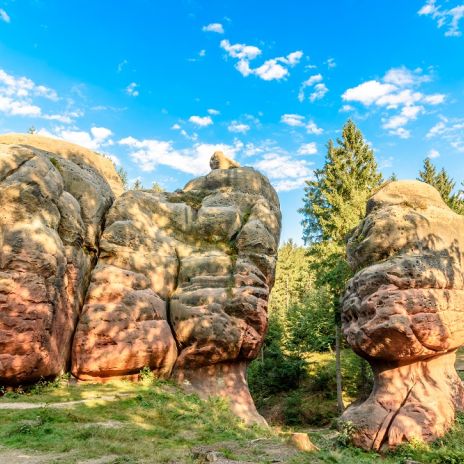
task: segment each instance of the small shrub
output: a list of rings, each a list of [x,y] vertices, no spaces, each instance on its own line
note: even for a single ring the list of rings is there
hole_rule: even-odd
[[[339,420],[337,423],[337,427],[339,431],[339,436],[338,434],[337,441],[338,445],[342,447],[347,447],[352,443],[353,437],[357,429],[355,425],[350,421],[345,421]]]

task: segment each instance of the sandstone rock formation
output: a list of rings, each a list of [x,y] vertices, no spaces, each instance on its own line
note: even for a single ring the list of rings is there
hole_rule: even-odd
[[[258,172],[227,159],[222,153],[214,155],[211,163],[214,168],[208,175],[192,180],[181,190],[171,193],[142,190],[124,192],[112,162],[100,155],[68,143],[31,135],[0,135],[0,269],[0,384],[21,384],[55,376],[69,369],[79,380],[99,380],[136,377],[142,368],[148,367],[159,377],[172,377],[202,396],[221,395],[231,398],[234,412],[250,422],[264,422],[256,410],[248,390],[246,375],[247,364],[258,355],[267,327],[267,300],[273,284],[281,221],[278,197],[268,180]]]
[[[116,195],[122,190],[108,161],[93,153],[92,158],[87,151],[71,144],[60,143],[69,153],[62,155],[48,151],[47,144],[53,147],[54,141],[42,137],[9,135],[0,137],[0,310],[0,382],[4,384],[29,382],[59,374],[66,370],[70,357],[72,338],[92,270],[98,257],[100,235],[105,215]],[[112,174],[112,187],[106,177],[108,173]],[[3,142],[22,144],[9,146]]]
[[[116,201],[108,214],[105,230],[100,241],[100,258],[93,272],[90,286],[74,340],[72,371],[79,379],[125,376],[138,373],[142,367],[148,366],[160,376],[168,376],[174,368],[174,377],[203,396],[216,394],[233,397],[233,409],[244,419],[261,422],[249,393],[245,377],[246,364],[258,354],[267,326],[267,300],[273,281],[280,226],[279,202],[276,193],[264,176],[250,168],[237,168],[232,170],[218,169],[187,184],[184,189],[173,193],[157,193],[149,190],[127,192]]]
[[[464,217],[454,213],[445,205],[437,191],[429,185],[416,181],[389,182],[368,201],[366,216],[348,242],[348,258],[353,269],[358,271],[349,283],[343,302],[343,332],[348,342],[358,354],[368,360],[372,367],[375,378],[374,390],[366,401],[348,408],[341,419],[355,424],[354,444],[364,448],[377,450],[415,439],[431,441],[443,435],[453,423],[456,410],[464,410],[464,389],[454,367],[456,349],[464,343]]]
[[[230,169],[240,167],[238,163],[227,157],[220,151],[216,151],[212,156],[210,160],[210,166],[212,170],[219,169]]]

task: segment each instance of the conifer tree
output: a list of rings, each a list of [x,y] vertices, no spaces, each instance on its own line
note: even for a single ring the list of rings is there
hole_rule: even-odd
[[[457,193],[453,193],[455,183],[443,167],[439,173],[428,157],[424,161],[424,166],[422,171],[419,171],[419,177],[418,179],[431,185],[436,188],[442,197],[446,204],[458,214],[464,214],[464,202],[462,198],[462,192]]]
[[[372,190],[382,182],[382,177],[378,170],[373,151],[365,141],[361,132],[352,121],[348,120],[343,129],[341,139],[337,139],[337,147],[332,140],[328,141],[326,160],[323,167],[315,171],[315,179],[307,182],[305,189],[304,206],[300,211],[303,215],[304,239],[305,243],[314,243],[323,240],[331,240],[340,243],[351,229],[355,227],[364,215],[367,200]]]
[[[342,397],[340,348],[341,349],[340,313],[339,300],[351,272],[346,262],[344,241],[350,230],[356,227],[365,214],[366,203],[373,190],[381,184],[382,176],[379,172],[373,151],[365,141],[362,134],[353,121],[348,120],[342,131],[342,136],[335,145],[331,139],[328,144],[325,163],[322,168],[315,171],[315,179],[307,182],[305,189],[304,206],[299,210],[303,215],[303,240],[312,245],[310,253],[314,259],[314,269],[317,273],[316,282],[329,287],[331,291],[336,335],[337,395],[338,408],[341,413],[344,407]]]

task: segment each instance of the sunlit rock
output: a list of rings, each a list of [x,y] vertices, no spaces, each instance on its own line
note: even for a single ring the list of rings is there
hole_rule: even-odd
[[[18,384],[58,375],[66,370],[70,360],[72,338],[89,281],[91,271],[97,260],[99,241],[104,217],[115,197],[122,190],[112,163],[99,155],[71,144],[43,137],[11,134],[0,138],[0,384]],[[106,176],[111,178],[111,185]]]
[[[74,341],[72,373],[81,379],[136,375],[146,365],[158,376],[173,376],[179,382],[203,396],[220,395],[230,398],[234,412],[250,422],[262,422],[249,393],[246,378],[246,366],[259,352],[267,326],[267,300],[273,284],[277,249],[280,232],[280,213],[278,197],[266,178],[251,168],[236,167],[232,169],[215,169],[206,176],[192,180],[184,188],[173,193],[155,192],[148,190],[127,192],[117,199],[108,214],[104,233],[101,238],[99,261],[92,274],[91,282]]]
[[[349,407],[341,419],[354,423],[354,443],[366,449],[379,449],[397,446],[404,441],[418,440],[431,441],[443,435],[453,424],[456,411],[464,409],[464,388],[454,366],[456,350],[464,343],[464,282],[463,271],[464,217],[451,211],[434,188],[418,181],[389,182],[368,201],[366,216],[348,242],[348,259],[356,274],[349,283],[343,302],[343,333],[354,350],[371,364],[375,379],[374,389],[366,402]]]

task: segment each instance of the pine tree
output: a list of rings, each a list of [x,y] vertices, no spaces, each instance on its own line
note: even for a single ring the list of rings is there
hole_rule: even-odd
[[[364,140],[361,132],[352,121],[348,120],[343,129],[341,139],[337,139],[338,146],[335,146],[332,140],[328,141],[326,161],[323,168],[315,171],[315,180],[308,181],[305,189],[304,206],[299,210],[303,215],[304,238],[305,243],[312,243],[324,240],[333,240],[341,243],[350,230],[355,227],[364,215],[367,200],[372,190],[382,182],[382,176],[378,171],[373,151]]]
[[[464,214],[464,201],[461,197],[463,192],[453,193],[455,183],[443,167],[438,174],[436,168],[428,157],[424,161],[424,166],[423,171],[419,171],[419,177],[418,179],[431,185],[436,188],[447,205],[458,214]]]
[[[346,262],[344,241],[350,230],[354,228],[364,216],[367,201],[373,190],[381,184],[382,176],[378,171],[373,151],[365,141],[362,134],[353,121],[348,120],[342,131],[342,138],[337,140],[337,146],[330,140],[327,146],[327,153],[324,167],[315,171],[315,180],[308,181],[305,189],[304,206],[299,210],[303,214],[304,242],[312,244],[310,254],[314,259],[312,268],[317,272],[316,281],[320,286],[327,285],[331,292],[335,327],[337,384],[337,399],[339,411],[343,410],[341,371],[341,324],[339,300],[351,272]]]
[[[140,180],[141,179],[136,179],[132,187],[132,190],[142,190],[145,188]]]

